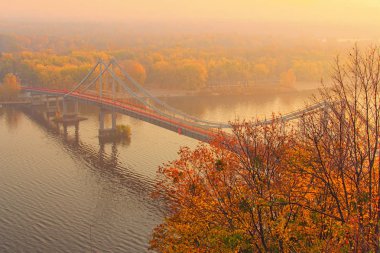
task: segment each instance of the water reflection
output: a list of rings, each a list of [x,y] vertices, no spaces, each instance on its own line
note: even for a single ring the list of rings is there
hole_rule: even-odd
[[[12,107],[10,108],[5,108],[7,109],[0,110],[0,115],[3,114],[5,114],[5,121],[9,132],[10,131],[15,131],[19,124],[21,118],[21,114],[20,111]]]
[[[84,161],[92,171],[100,177],[105,177],[111,182],[120,184],[120,187],[126,187],[132,189],[135,193],[143,195],[149,195],[152,189],[154,182],[154,180],[139,175],[123,166],[122,161],[120,161],[118,148],[120,146],[124,147],[129,145],[131,139],[126,139],[121,142],[99,142],[98,149],[81,141],[80,136],[80,125],[77,129],[73,126],[65,131],[65,130],[57,124],[48,120],[41,112],[35,112],[25,111],[26,114],[35,122],[46,129],[50,135],[54,135],[56,140],[62,144],[65,150],[78,160]],[[106,151],[110,148],[110,152]],[[159,205],[157,207],[162,208]]]

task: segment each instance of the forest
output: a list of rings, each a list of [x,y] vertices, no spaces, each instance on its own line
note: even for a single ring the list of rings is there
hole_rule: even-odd
[[[329,63],[332,57],[348,47],[350,43],[336,39],[276,38],[261,36],[239,36],[207,34],[201,35],[185,34],[181,35],[177,34],[150,35],[144,34],[123,34],[116,38],[95,38],[89,35],[75,36],[61,35],[57,36],[37,35],[0,35],[0,79],[9,73],[15,74],[23,85],[63,88],[69,88],[80,81],[86,74],[98,58],[107,59],[114,58],[118,60],[126,71],[139,82],[147,87],[154,88],[178,90],[197,90],[211,87],[238,86],[257,86],[272,87],[281,86],[294,89],[296,83],[319,83],[321,79],[329,76]]]

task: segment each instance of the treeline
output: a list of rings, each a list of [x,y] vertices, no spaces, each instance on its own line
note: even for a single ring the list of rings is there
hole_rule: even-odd
[[[43,36],[30,37],[25,36],[6,36],[0,37],[0,47],[4,49],[0,59],[0,79],[8,72],[16,74],[23,84],[39,86],[69,87],[81,80],[99,57],[107,59],[114,57],[121,62],[128,72],[145,86],[174,89],[197,89],[209,86],[224,86],[243,85],[241,86],[280,84],[292,87],[296,81],[303,82],[317,82],[328,74],[328,62],[338,49],[346,46],[337,42],[329,43],[317,40],[296,41],[286,41],[263,38],[254,38],[214,36],[175,36],[171,39],[167,37],[143,36],[139,39],[134,37],[123,47],[119,41],[113,45],[111,41],[107,42],[93,42],[89,39],[70,38],[64,37],[60,38]]]
[[[157,185],[157,196],[166,201],[170,210],[164,222],[156,228],[151,243],[152,248],[160,252],[380,252],[380,163],[379,157],[380,109],[379,105],[380,71],[380,49],[372,48],[364,53],[355,48],[344,62],[337,60],[332,76],[331,86],[321,89],[318,98],[326,103],[326,108],[305,115],[293,125],[274,119],[271,125],[264,126],[255,122],[237,122],[233,124],[233,135],[220,134],[211,145],[201,145],[194,150],[182,147],[179,159],[160,168],[159,172],[161,180]]]

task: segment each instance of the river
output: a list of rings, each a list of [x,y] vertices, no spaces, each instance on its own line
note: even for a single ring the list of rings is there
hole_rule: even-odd
[[[144,122],[123,115],[118,115],[118,123],[129,125],[132,131],[131,141],[125,143],[100,145],[97,136],[98,123],[97,108],[87,107],[80,107],[81,112],[88,120],[81,122],[78,133],[69,127],[67,135],[49,129],[38,120],[16,109],[0,109],[0,252],[148,252],[149,241],[153,228],[163,220],[165,209],[163,205],[150,197],[157,177],[157,168],[163,163],[176,158],[180,146],[196,147],[197,141]],[[165,100],[170,105],[200,118],[221,121],[233,120],[239,118],[270,117],[272,112],[286,113],[302,107],[311,94],[310,90],[277,95],[258,94],[254,96],[233,97],[169,98]]]

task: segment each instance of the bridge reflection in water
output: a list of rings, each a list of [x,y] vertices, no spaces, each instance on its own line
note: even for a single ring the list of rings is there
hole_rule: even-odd
[[[0,225],[1,236],[0,252],[14,252],[21,251],[32,252],[36,249],[42,252],[104,252],[108,250],[124,252],[143,252],[148,248],[149,235],[154,226],[160,222],[165,208],[161,202],[151,199],[150,195],[154,188],[155,182],[153,167],[155,172],[157,162],[145,164],[136,161],[135,149],[131,143],[100,143],[96,136],[96,107],[80,108],[90,120],[83,122],[78,132],[69,127],[66,136],[61,125],[59,129],[53,122],[48,122],[33,110],[34,114],[27,111],[23,112],[10,108],[0,110],[0,147],[2,151],[1,168],[2,173],[0,198],[2,203]]]
[[[130,188],[139,189],[139,191],[148,192],[148,193],[152,191],[151,185],[154,185],[154,180],[145,177],[142,179],[133,172],[126,170],[119,158],[118,146],[124,147],[129,145],[131,140],[127,138],[123,140],[117,141],[106,142],[99,140],[98,148],[85,143],[81,141],[79,128],[77,128],[70,134],[66,128],[62,128],[59,124],[49,120],[45,112],[34,110],[24,110],[24,113],[29,116],[29,118],[39,125],[46,129],[49,134],[58,137],[54,139],[59,141],[63,148],[72,155],[90,165],[91,166],[87,166],[95,171],[98,174],[104,175],[112,181],[116,181],[126,187]],[[110,146],[112,152],[106,153],[106,147]],[[161,205],[158,209],[162,208]]]

